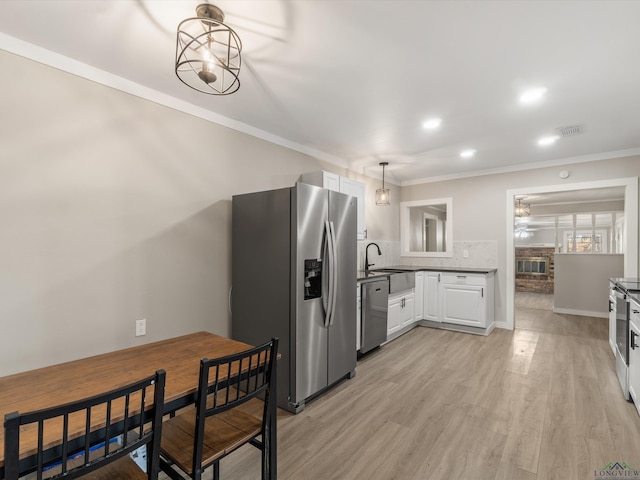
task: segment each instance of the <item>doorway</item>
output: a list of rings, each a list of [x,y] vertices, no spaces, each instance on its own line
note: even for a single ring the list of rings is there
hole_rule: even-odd
[[[624,231],[622,237],[624,248],[624,277],[638,277],[638,181],[636,177],[627,178],[569,184],[533,187],[507,190],[506,195],[507,206],[506,267],[506,329],[515,329],[515,272],[514,207],[517,197],[523,195],[533,195],[554,192],[576,192],[584,190],[613,187],[624,187]]]

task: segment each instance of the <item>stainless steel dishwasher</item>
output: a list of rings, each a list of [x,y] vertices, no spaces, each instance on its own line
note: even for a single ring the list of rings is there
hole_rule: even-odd
[[[377,280],[361,283],[362,307],[361,342],[361,347],[360,352],[363,354],[377,347],[387,340],[387,316],[388,312],[389,278],[385,277]]]

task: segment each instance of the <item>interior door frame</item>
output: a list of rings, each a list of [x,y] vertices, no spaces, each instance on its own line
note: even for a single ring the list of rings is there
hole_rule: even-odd
[[[638,277],[638,176],[625,178],[576,183],[507,189],[506,194],[506,204],[507,208],[506,221],[506,319],[505,328],[511,330],[515,329],[515,253],[514,230],[514,204],[516,195],[530,195],[544,193],[549,193],[621,186],[625,188],[624,202],[625,207],[624,214],[624,231],[623,240],[624,262],[624,277]]]

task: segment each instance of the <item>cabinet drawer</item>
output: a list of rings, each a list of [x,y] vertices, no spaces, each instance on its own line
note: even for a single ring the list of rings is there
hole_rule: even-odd
[[[448,284],[465,285],[469,285],[486,286],[486,279],[485,275],[481,274],[459,273],[452,273],[448,272],[442,274],[442,283]]]
[[[640,326],[640,306],[633,298],[629,304],[630,320],[636,324],[636,325]]]

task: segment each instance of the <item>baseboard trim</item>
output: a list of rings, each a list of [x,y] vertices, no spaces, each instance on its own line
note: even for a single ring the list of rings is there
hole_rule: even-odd
[[[492,322],[487,328],[473,327],[448,323],[440,322],[435,322],[427,320],[421,320],[418,324],[424,327],[436,328],[464,333],[468,333],[478,335],[488,336],[492,332],[496,326],[496,322]]]
[[[575,315],[591,317],[602,318],[608,318],[608,312],[603,312],[587,311],[572,309],[558,308],[554,307],[553,310],[554,313]]]

